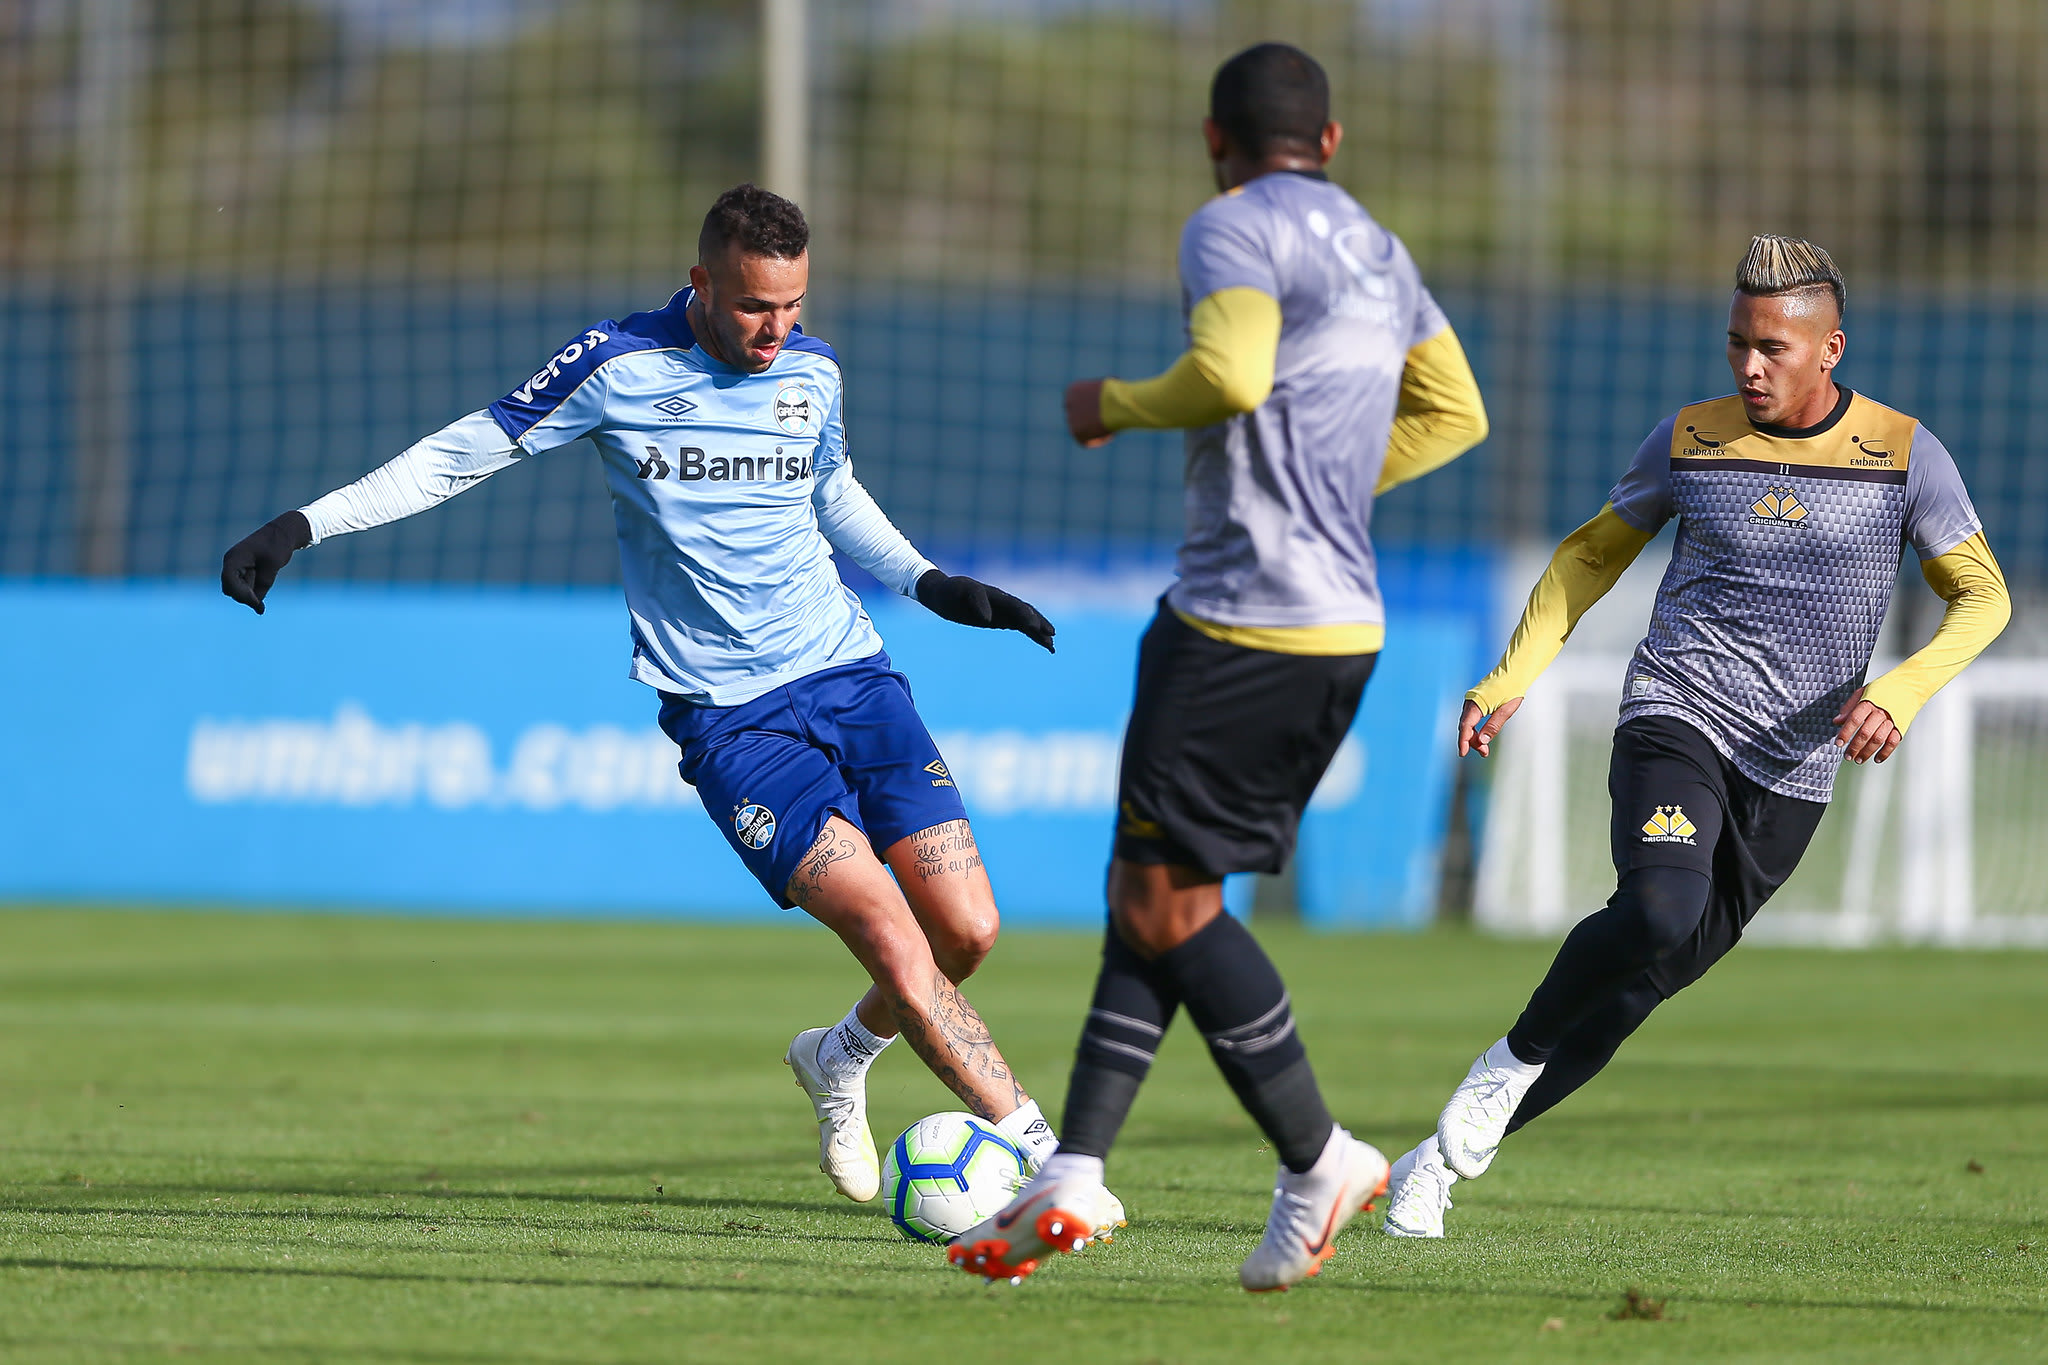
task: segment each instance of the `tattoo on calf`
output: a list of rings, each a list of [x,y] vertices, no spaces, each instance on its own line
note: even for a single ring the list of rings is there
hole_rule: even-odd
[[[786,893],[790,901],[799,906],[809,908],[833,864],[852,858],[857,850],[852,839],[835,833],[829,821],[791,876]]]
[[[960,819],[919,831],[912,836],[914,867],[921,882],[947,875],[964,875],[983,866],[983,862],[967,820]]]
[[[1010,1089],[1015,1107],[1027,1102],[1028,1097],[997,1050],[984,1020],[944,974],[934,969],[928,1006],[922,1011],[907,1001],[890,1001],[903,1036],[938,1079],[978,1116],[994,1122],[995,1110],[976,1093],[977,1082]]]

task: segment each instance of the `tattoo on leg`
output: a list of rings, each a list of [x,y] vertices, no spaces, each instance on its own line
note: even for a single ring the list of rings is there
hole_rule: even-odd
[[[936,1077],[978,1116],[993,1121],[997,1115],[972,1089],[975,1079],[1009,1088],[1018,1107],[1029,1099],[997,1050],[984,1020],[943,973],[934,969],[928,1008],[923,1013],[907,1001],[890,1001],[902,1034]]]
[[[982,866],[983,862],[968,822],[963,818],[919,831],[912,836],[914,865],[919,879],[925,881],[950,874],[963,875]]]
[[[853,857],[857,851],[852,839],[835,834],[829,821],[791,876],[786,895],[793,903],[807,908],[818,893],[833,864]]]

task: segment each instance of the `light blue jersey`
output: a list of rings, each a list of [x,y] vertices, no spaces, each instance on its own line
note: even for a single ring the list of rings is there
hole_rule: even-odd
[[[664,692],[719,707],[741,704],[795,679],[878,653],[882,643],[856,595],[843,584],[832,561],[827,532],[859,560],[865,558],[834,528],[837,515],[855,537],[881,528],[897,545],[892,586],[905,592],[928,564],[908,549],[853,480],[847,460],[841,369],[832,348],[796,328],[767,370],[751,375],[713,358],[696,343],[685,314],[694,292],[686,288],[661,309],[598,323],[568,343],[535,375],[488,409],[491,418],[529,455],[589,437],[600,453],[614,508],[633,640],[632,676]]]

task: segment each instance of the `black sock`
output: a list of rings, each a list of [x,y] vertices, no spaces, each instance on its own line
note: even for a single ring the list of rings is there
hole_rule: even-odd
[[[1569,1031],[1616,991],[1690,938],[1705,914],[1712,883],[1705,874],[1690,868],[1661,866],[1636,869],[1624,875],[1606,907],[1581,921],[1569,934],[1548,971],[1506,1039],[1512,1053],[1525,1064],[1545,1063]]]
[[[1081,1036],[1061,1124],[1060,1151],[1106,1158],[1178,1006],[1178,998],[1162,984],[1153,966],[1128,947],[1112,924],[1106,931],[1101,965],[1091,1008]]]
[[[1158,978],[1184,1002],[1191,1018],[1208,1043],[1214,1060],[1244,1107],[1272,1143],[1283,1165],[1298,1174],[1312,1167],[1326,1146],[1335,1124],[1319,1092],[1279,974],[1254,937],[1227,912],[1151,964]]]
[[[1515,1133],[1582,1086],[1603,1068],[1618,1048],[1664,999],[1645,976],[1613,996],[1574,1026],[1552,1052],[1542,1073],[1522,1099],[1506,1131]]]

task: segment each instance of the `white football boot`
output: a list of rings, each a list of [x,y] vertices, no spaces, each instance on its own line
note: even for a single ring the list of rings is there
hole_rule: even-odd
[[[1115,1233],[1127,1225],[1127,1215],[1121,1200],[1104,1186],[1099,1186],[1091,1224],[1093,1229],[1090,1240],[1099,1243],[1107,1243],[1113,1240]],[[1025,1153],[1022,1173],[1014,1188],[1021,1192],[1039,1174],[1056,1149],[1048,1149],[1041,1155]]]
[[[1480,1055],[1443,1109],[1438,1124],[1439,1145],[1444,1162],[1460,1177],[1475,1178],[1487,1170],[1523,1097],[1543,1070],[1543,1065],[1519,1062],[1502,1039]]]
[[[1097,1243],[1107,1243],[1112,1241],[1117,1231],[1127,1226],[1126,1212],[1121,1200],[1103,1185],[1098,1191],[1095,1213],[1096,1217],[1090,1240]]]
[[[1281,1166],[1263,1239],[1240,1267],[1240,1283],[1249,1292],[1283,1291],[1318,1272],[1333,1253],[1334,1239],[1357,1213],[1369,1210],[1388,1187],[1390,1167],[1382,1152],[1337,1126],[1315,1165],[1299,1175]]]
[[[797,1083],[811,1101],[819,1125],[820,1167],[841,1194],[856,1202],[867,1203],[880,1192],[881,1168],[866,1115],[864,1079],[850,1088],[837,1087],[818,1063],[819,1046],[830,1029],[816,1028],[800,1032],[790,1045],[783,1061],[793,1069]]]
[[[1435,1239],[1444,1237],[1444,1213],[1453,1206],[1448,1189],[1459,1177],[1444,1165],[1435,1133],[1393,1163],[1383,1232],[1388,1236]]]
[[[1122,1225],[1123,1205],[1101,1184],[1099,1159],[1054,1156],[1004,1209],[956,1238],[948,1248],[948,1261],[958,1269],[993,1281],[1006,1279],[1015,1285],[1033,1273],[1046,1255],[1076,1253],[1092,1241],[1105,1239]]]

